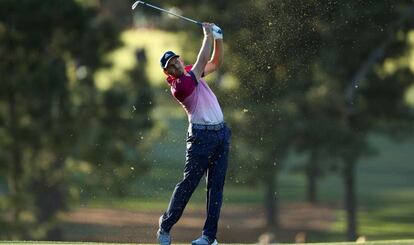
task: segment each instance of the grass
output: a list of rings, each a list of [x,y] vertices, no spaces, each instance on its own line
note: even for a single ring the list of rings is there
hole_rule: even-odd
[[[35,244],[38,245],[131,245],[135,243],[95,243],[75,242],[44,242],[38,241],[40,242],[34,241],[15,241],[17,242],[0,241],[0,244],[21,245]],[[414,244],[414,240],[389,240],[387,241],[378,241],[366,242],[362,244],[373,245],[412,245]],[[346,242],[342,242],[340,243],[306,243],[306,245],[349,245],[360,244],[362,243]],[[277,243],[280,245],[287,245],[292,243]],[[233,244],[230,245],[239,245],[235,243]],[[295,243],[295,245],[299,245],[301,244]],[[227,244],[223,244],[221,245],[225,245]]]
[[[371,141],[379,150],[379,154],[370,158],[363,158],[358,165],[357,180],[357,197],[359,205],[359,234],[364,235],[371,239],[387,239],[412,238],[414,234],[414,184],[411,173],[414,173],[414,165],[410,164],[413,154],[414,142],[410,141],[403,144],[396,144],[378,136],[372,136]],[[123,208],[133,210],[163,210],[168,203],[172,190],[181,177],[185,149],[184,141],[186,126],[184,119],[177,118],[169,120],[171,129],[167,136],[155,144],[152,156],[156,161],[153,165],[150,173],[134,185],[137,190],[142,190],[140,198],[131,198],[120,200],[96,200],[89,205],[95,206]],[[279,191],[280,199],[284,201],[304,201],[306,183],[302,174],[293,171],[288,167],[303,159],[299,156],[295,156],[287,163],[287,167],[279,177]],[[261,205],[263,193],[255,188],[251,188],[241,184],[228,184],[225,190],[225,204]],[[318,186],[319,198],[320,202],[342,203],[343,189],[341,177],[336,174],[332,174],[320,179]],[[337,213],[338,220],[327,233],[343,234],[345,230],[345,214],[342,210]],[[198,188],[190,203],[189,208],[204,207],[204,195],[203,188]],[[330,241],[336,237],[329,237]]]
[[[409,239],[414,238],[414,184],[411,173],[414,173],[414,165],[410,164],[413,155],[414,141],[409,141],[402,144],[396,144],[378,136],[372,136],[371,141],[379,150],[379,154],[370,158],[363,158],[358,165],[357,182],[357,190],[359,226],[358,232],[370,240]],[[135,184],[135,188],[142,190],[140,198],[129,198],[121,200],[96,200],[89,204],[96,207],[110,207],[134,210],[145,210],[160,211],[166,208],[171,194],[174,187],[181,177],[184,157],[184,133],[187,125],[183,119],[178,118],[170,120],[171,129],[166,137],[155,144],[152,157],[156,159],[151,172]],[[303,159],[300,155],[289,160],[279,179],[279,192],[280,200],[291,202],[304,201],[306,183],[303,175],[292,170],[288,167]],[[226,186],[225,193],[225,204],[262,205],[263,192],[245,185],[232,183]],[[336,174],[332,174],[320,179],[318,186],[319,198],[320,202],[342,203],[343,190],[341,177]],[[342,240],[346,227],[345,212],[341,210],[337,214],[337,221],[325,234],[309,234],[311,241],[327,241]],[[191,200],[188,208],[204,208],[204,188],[198,188]]]

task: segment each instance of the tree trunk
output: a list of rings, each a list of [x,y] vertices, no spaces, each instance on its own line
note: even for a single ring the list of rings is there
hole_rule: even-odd
[[[11,151],[12,160],[8,177],[8,186],[12,200],[13,205],[11,206],[13,207],[11,211],[13,219],[13,223],[15,227],[15,229],[19,229],[20,224],[19,220],[19,216],[21,211],[21,201],[19,197],[21,193],[22,189],[21,184],[22,169],[20,149],[19,142],[19,138],[17,130],[18,124],[16,108],[16,100],[15,95],[12,90],[8,93],[9,107],[9,121],[10,125],[9,126],[11,134],[13,137],[12,153]]]
[[[308,202],[312,203],[316,203],[317,199],[317,193],[316,191],[317,187],[318,169],[319,171],[318,164],[318,155],[317,150],[312,150],[310,154],[310,156],[307,168],[307,192],[306,197]]]
[[[265,206],[266,226],[269,228],[277,228],[278,226],[278,205],[276,197],[276,189],[277,189],[275,184],[276,176],[275,174],[271,174],[271,176],[266,177],[265,182]]]
[[[355,174],[356,176],[355,170],[356,164],[354,159],[345,162],[344,176],[345,194],[345,201],[344,199],[345,204],[347,219],[347,239],[350,241],[355,241],[357,238],[357,220],[356,216],[357,212],[357,203],[355,189]]]

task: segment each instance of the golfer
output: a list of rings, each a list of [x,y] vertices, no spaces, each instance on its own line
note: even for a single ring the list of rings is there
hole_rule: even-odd
[[[171,93],[182,106],[188,115],[189,124],[187,136],[186,156],[183,180],[177,184],[173,193],[167,211],[159,218],[159,229],[156,234],[160,245],[167,245],[171,244],[170,230],[180,218],[190,198],[202,177],[206,174],[207,190],[206,207],[207,215],[201,237],[191,242],[195,245],[217,245],[216,235],[223,197],[223,189],[227,167],[231,131],[225,124],[221,108],[216,97],[203,78],[219,68],[223,60],[223,36],[221,30],[216,26],[210,23],[203,23],[204,39],[196,61],[192,66],[185,66],[183,62],[178,55],[171,51],[165,52],[161,59],[161,66],[168,77],[167,81],[171,88]]]

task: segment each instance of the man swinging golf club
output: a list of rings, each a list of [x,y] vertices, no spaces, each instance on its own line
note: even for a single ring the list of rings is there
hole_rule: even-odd
[[[227,167],[231,131],[225,124],[221,108],[216,97],[203,78],[219,68],[223,60],[223,35],[220,28],[210,23],[202,23],[204,37],[201,48],[194,65],[185,66],[179,55],[171,51],[165,52],[160,59],[161,66],[167,76],[167,81],[171,89],[171,93],[182,106],[188,115],[189,125],[187,136],[186,156],[183,180],[177,184],[173,193],[167,211],[159,218],[159,229],[156,234],[160,245],[171,245],[170,231],[173,226],[180,218],[187,203],[202,177],[206,174],[207,190],[207,197],[206,201],[207,215],[202,234],[198,239],[192,241],[192,245],[217,245],[216,235],[223,196],[223,189]]]

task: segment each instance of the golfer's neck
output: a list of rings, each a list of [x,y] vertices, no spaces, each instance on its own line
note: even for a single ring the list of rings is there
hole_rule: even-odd
[[[169,75],[176,79],[184,75],[187,75],[188,73],[185,69],[182,74],[178,76],[173,75]]]

